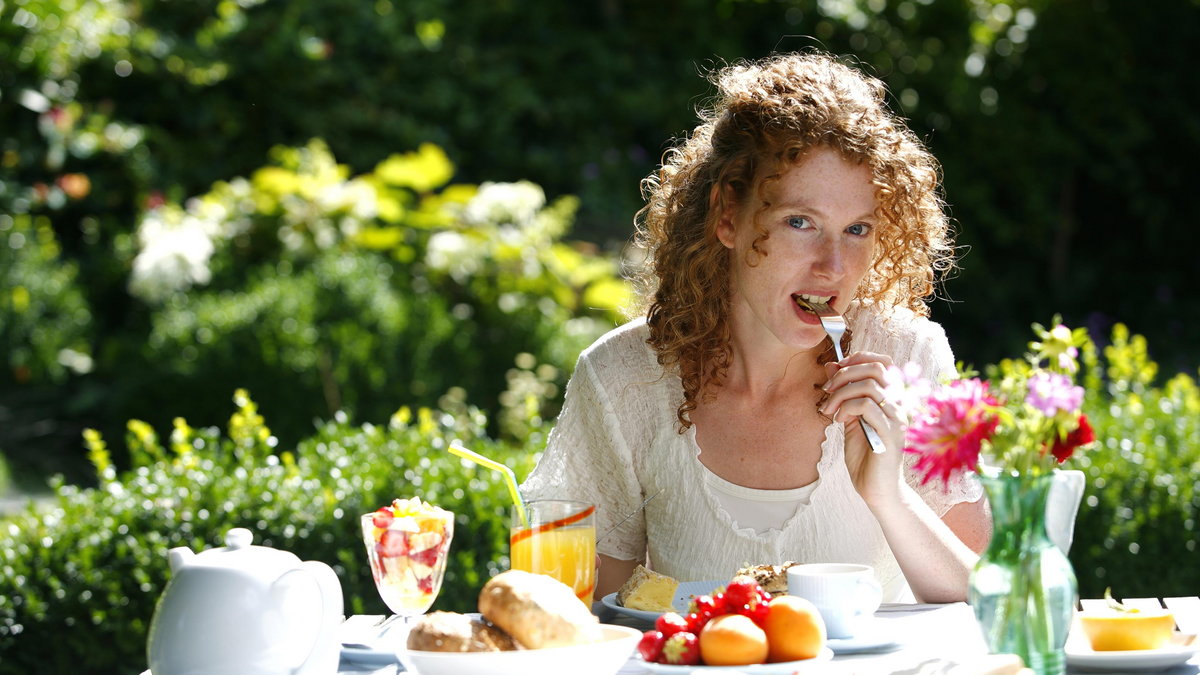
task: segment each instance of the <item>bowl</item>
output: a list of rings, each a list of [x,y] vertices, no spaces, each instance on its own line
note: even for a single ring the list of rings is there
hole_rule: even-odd
[[[1079,613],[1078,621],[1094,651],[1127,651],[1160,649],[1170,642],[1175,625],[1174,615],[1168,610],[1162,610],[1133,610],[1129,611],[1107,610],[1085,611]]]
[[[559,675],[563,673],[574,675],[613,675],[630,659],[643,633],[631,627],[601,624],[602,640],[596,643],[564,647],[498,652],[436,652],[401,649],[396,654],[407,670],[414,671],[419,675],[460,675],[467,673],[482,675]]]

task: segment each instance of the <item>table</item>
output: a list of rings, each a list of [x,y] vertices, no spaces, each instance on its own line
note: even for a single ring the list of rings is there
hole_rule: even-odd
[[[987,659],[987,651],[971,608],[964,603],[946,604],[884,604],[875,615],[878,628],[884,634],[897,637],[900,647],[887,652],[839,655],[810,672],[831,675],[890,673],[908,675],[949,675],[967,671],[968,666],[978,665]],[[1122,603],[1139,608],[1166,606],[1176,613],[1177,625],[1183,633],[1200,633],[1200,597],[1157,599],[1125,599]],[[343,661],[338,672],[344,675],[395,675],[399,670],[395,665],[379,666],[364,666]],[[601,615],[601,621],[645,629],[649,627],[648,622],[609,612]],[[1168,675],[1200,675],[1200,655],[1196,655],[1185,665],[1158,672]],[[638,675],[647,672],[636,659],[631,659],[618,675]],[[347,624],[355,622],[370,625],[381,617],[351,617]],[[1083,600],[1080,606],[1089,608],[1105,600]],[[1068,673],[1084,673],[1068,668]]]

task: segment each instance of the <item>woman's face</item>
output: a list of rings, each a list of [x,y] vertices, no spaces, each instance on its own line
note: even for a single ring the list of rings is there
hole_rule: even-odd
[[[868,167],[848,162],[835,150],[823,147],[811,150],[802,161],[784,171],[778,179],[763,186],[760,199],[752,188],[746,202],[732,205],[717,227],[718,240],[730,250],[732,278],[731,326],[735,340],[749,340],[766,348],[775,342],[791,348],[807,349],[815,347],[826,337],[817,317],[796,304],[797,297],[829,303],[840,313],[845,311],[873,261],[876,237],[876,190]],[[754,218],[770,236],[758,246],[766,255],[751,254],[751,245],[759,235]],[[761,211],[764,198],[770,205]]]

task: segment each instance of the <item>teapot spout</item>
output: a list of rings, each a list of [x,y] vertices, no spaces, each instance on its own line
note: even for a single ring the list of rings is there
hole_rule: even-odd
[[[173,574],[177,572],[195,557],[195,553],[190,549],[186,547],[177,547],[169,550],[168,553],[170,570]]]

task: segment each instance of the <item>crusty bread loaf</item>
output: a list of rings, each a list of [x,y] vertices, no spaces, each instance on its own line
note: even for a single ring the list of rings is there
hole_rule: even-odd
[[[598,620],[570,587],[549,576],[510,569],[494,577],[487,582],[481,592],[478,605],[481,613],[494,624],[512,636],[523,646],[530,649],[584,644],[599,641],[601,633]]]
[[[451,612],[437,611],[420,617],[415,621],[407,639],[407,648],[411,650],[424,651],[457,652],[487,652],[515,650],[521,648],[511,636],[482,618]]]

